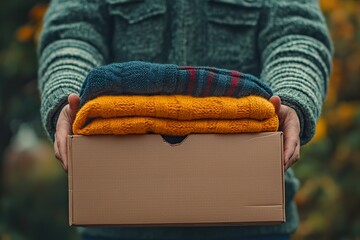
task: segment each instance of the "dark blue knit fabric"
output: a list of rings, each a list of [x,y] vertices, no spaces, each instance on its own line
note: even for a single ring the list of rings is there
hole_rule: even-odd
[[[271,89],[264,83],[255,77],[249,74],[244,74],[239,72],[222,69],[206,67],[181,67],[171,64],[160,64],[137,61],[116,63],[95,68],[88,74],[84,82],[80,93],[81,99],[81,105],[94,98],[101,95],[170,95],[175,94],[186,95],[190,95],[198,97],[207,96],[222,96],[241,97],[251,95],[257,95],[269,99],[272,95]]]

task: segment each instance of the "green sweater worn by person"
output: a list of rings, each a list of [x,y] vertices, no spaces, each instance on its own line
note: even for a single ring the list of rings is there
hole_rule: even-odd
[[[332,47],[327,29],[317,1],[303,0],[180,0],[174,1],[156,0],[53,0],[46,15],[39,50],[39,87],[41,94],[41,113],[43,124],[49,136],[53,141],[59,113],[67,103],[67,98],[70,93],[79,93],[82,84],[88,72],[95,67],[113,62],[120,62],[136,60],[161,63],[171,63],[179,65],[210,66],[235,70],[255,75],[268,84],[276,95],[280,96],[283,104],[295,110],[300,121],[301,132],[300,136],[301,144],[307,143],[314,135],[316,123],[326,94],[331,63]],[[179,228],[84,228],[86,235],[117,237],[125,239],[141,239],[149,237],[155,239],[216,239],[237,238],[247,235],[278,234],[290,234],[296,230],[299,220],[293,199],[299,184],[289,168],[286,172],[286,223],[282,224],[262,226]]]

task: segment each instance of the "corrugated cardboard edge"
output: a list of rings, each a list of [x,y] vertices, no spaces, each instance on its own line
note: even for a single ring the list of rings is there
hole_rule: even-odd
[[[68,144],[67,144],[68,170],[68,195],[69,213],[69,226],[73,226],[73,179],[72,156],[72,141],[73,137],[72,135],[68,135],[67,140]]]
[[[283,208],[283,222],[286,222],[285,205],[285,175],[284,162],[285,164],[284,157],[284,146],[283,137],[283,133],[282,131],[278,131],[280,132],[280,137],[281,155],[281,164],[282,172],[281,170],[283,182],[282,185],[282,192],[283,200],[282,204]]]
[[[282,205],[284,215],[283,216],[283,223],[286,222],[285,207],[285,170],[284,166],[285,162],[284,155],[284,133],[280,131],[279,130],[280,135],[280,139],[281,155],[281,178],[283,182],[281,183],[282,189],[282,194],[283,198]]]

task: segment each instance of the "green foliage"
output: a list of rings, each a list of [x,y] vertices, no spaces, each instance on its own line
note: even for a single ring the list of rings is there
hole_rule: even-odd
[[[317,133],[313,141],[302,149],[302,161],[295,166],[296,173],[301,180],[302,186],[296,198],[301,217],[301,224],[293,239],[360,239],[360,230],[359,226],[360,220],[360,160],[360,96],[358,92],[360,88],[360,2],[353,0],[340,1],[334,0],[322,0],[321,4],[328,22],[335,48],[335,54],[333,64],[333,69],[327,98],[322,116],[318,124]]]
[[[2,204],[2,217],[4,222],[0,222],[0,237],[8,236],[12,239],[26,240],[29,239],[50,239],[55,240],[72,239],[76,239],[76,234],[75,229],[68,227],[67,182],[66,175],[60,168],[55,159],[39,159],[39,157],[35,160],[33,155],[25,152],[16,158],[17,153],[13,153],[12,161],[20,160],[28,163],[15,164],[17,166],[7,167],[7,173],[5,177],[6,188],[5,189],[6,195],[3,199]],[[51,146],[47,143],[38,147],[36,151],[43,151],[45,148],[47,154],[51,153]]]
[[[0,133],[0,239],[24,240],[31,239],[76,239],[76,231],[68,227],[67,202],[67,183],[65,175],[53,157],[52,148],[49,143],[45,144],[41,141],[37,143],[25,143],[33,144],[35,148],[22,150],[14,149],[10,141],[23,122],[28,123],[39,137],[46,138],[41,126],[39,110],[40,100],[37,88],[37,76],[36,37],[41,23],[41,19],[46,5],[36,0],[13,0],[0,2]]]

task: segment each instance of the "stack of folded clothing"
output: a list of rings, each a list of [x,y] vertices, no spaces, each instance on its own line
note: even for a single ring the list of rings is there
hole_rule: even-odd
[[[157,64],[135,61],[137,62],[116,63],[96,68],[90,72],[85,80],[81,90],[81,106],[73,125],[73,134],[84,135],[111,134],[135,134],[156,133],[164,135],[182,136],[194,133],[248,133],[277,131],[279,123],[274,107],[268,100],[272,95],[272,91],[262,82],[251,75],[222,69],[203,67],[181,67],[169,64]]]

